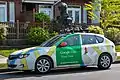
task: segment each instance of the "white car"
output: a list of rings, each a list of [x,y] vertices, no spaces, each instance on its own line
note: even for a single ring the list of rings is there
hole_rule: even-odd
[[[116,54],[115,47],[114,43],[106,38],[102,35],[90,33],[74,33],[72,34],[61,34],[56,36],[45,42],[39,46],[23,49],[12,53],[8,58],[8,65],[9,69],[27,70],[30,70],[42,73],[44,73],[48,72],[52,69],[71,67],[75,67],[98,66],[99,69],[108,69],[111,65],[111,63],[115,61],[116,57]]]

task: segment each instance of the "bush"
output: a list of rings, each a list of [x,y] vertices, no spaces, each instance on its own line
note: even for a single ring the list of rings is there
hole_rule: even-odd
[[[98,26],[94,26],[92,25],[88,27],[88,31],[91,33],[101,34],[104,35],[103,29]]]
[[[59,32],[61,28],[61,25],[58,21],[58,20],[53,19],[51,22],[50,31],[55,31]]]
[[[32,44],[40,44],[45,41],[49,39],[49,32],[46,30],[42,28],[37,28],[39,27],[35,28],[31,28],[28,34],[28,39],[31,45]]]
[[[36,13],[35,16],[37,22],[43,22],[43,21],[47,23],[50,23],[50,18],[47,14],[43,13]]]
[[[105,34],[105,36],[116,44],[119,42],[120,42],[120,30],[117,28],[108,28]]]
[[[31,28],[28,34],[28,36],[29,44],[38,45],[39,45],[45,41],[58,34],[59,33],[54,32],[52,33],[51,31],[51,33],[47,30],[43,28],[37,27],[35,28]]]
[[[7,27],[9,26],[1,24],[0,25],[0,40],[4,40],[6,38],[7,32]]]
[[[120,45],[116,45],[115,50],[116,48],[116,52],[120,52]]]
[[[58,35],[58,33],[54,31],[55,32],[50,32],[50,36],[49,34],[50,38],[54,36]]]

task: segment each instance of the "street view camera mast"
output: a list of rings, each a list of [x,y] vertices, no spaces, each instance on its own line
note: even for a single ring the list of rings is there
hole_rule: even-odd
[[[65,33],[66,32],[70,32],[72,28],[72,18],[68,15],[67,10],[68,7],[67,4],[62,2],[60,6],[58,7],[60,11],[60,15],[59,20],[61,27],[61,31]],[[72,31],[73,31],[73,30],[72,29]]]
[[[67,9],[68,7],[66,3],[61,2],[61,5],[58,7],[60,12],[60,15],[58,20],[61,27],[61,28],[60,32],[63,33],[67,33],[72,32],[70,33],[77,32],[87,32],[81,28],[84,28],[84,26],[82,26],[76,27],[72,25],[72,18],[69,14],[68,16]]]

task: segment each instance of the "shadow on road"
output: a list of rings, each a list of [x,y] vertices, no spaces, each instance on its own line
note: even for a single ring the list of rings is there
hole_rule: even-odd
[[[28,77],[26,78],[33,77],[37,77],[48,76],[55,75],[59,75],[63,74],[61,75],[68,74],[81,73],[86,73],[100,71],[102,70],[99,70],[95,67],[88,67],[86,68],[79,68],[67,69],[57,70],[53,70],[50,72],[46,74],[41,74],[33,72],[24,72],[20,71],[6,72],[0,73],[0,80],[9,79],[13,78],[11,79],[18,78],[23,78]]]

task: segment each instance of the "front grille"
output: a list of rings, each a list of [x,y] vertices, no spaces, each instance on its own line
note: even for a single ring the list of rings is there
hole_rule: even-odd
[[[18,65],[8,65],[8,67],[14,68]]]
[[[17,59],[19,57],[16,55],[11,55],[7,58],[10,60]]]

